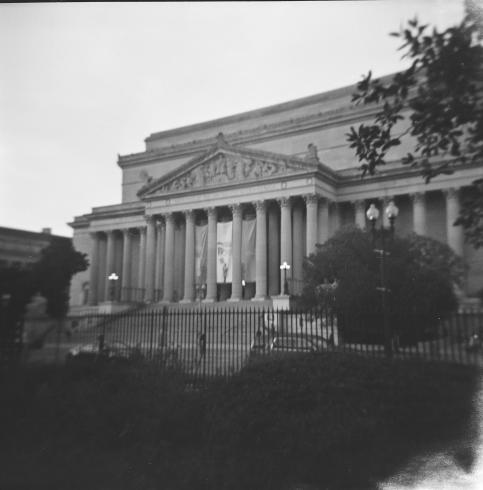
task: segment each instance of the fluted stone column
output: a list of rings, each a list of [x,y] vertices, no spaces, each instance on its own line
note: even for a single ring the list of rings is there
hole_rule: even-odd
[[[230,301],[240,301],[242,298],[242,273],[241,260],[242,238],[242,207],[239,203],[231,206],[233,219],[232,228],[232,293]]]
[[[146,245],[145,278],[145,293],[144,300],[149,303],[153,302],[154,296],[155,263],[156,239],[156,235],[155,220],[154,216],[145,216],[147,225],[146,230]]]
[[[131,300],[130,294],[130,288],[131,276],[130,272],[131,256],[131,235],[128,229],[122,229],[123,241],[122,263],[121,280],[121,300],[126,301]]]
[[[281,211],[281,223],[280,246],[280,259],[281,263],[286,262],[292,267],[292,231],[291,202],[290,198],[283,197],[279,202]],[[281,270],[280,289],[280,294],[284,295],[284,278],[285,274]],[[292,271],[292,268],[286,272],[287,279],[290,279]]]
[[[274,205],[270,205],[267,210],[268,230],[268,251],[267,249],[268,257],[267,261],[268,263],[268,296],[277,296],[280,291],[280,230],[278,209]]]
[[[323,198],[319,200],[318,211],[318,242],[322,244],[328,240],[330,236],[329,209],[329,203],[327,199]]]
[[[90,233],[91,241],[90,267],[89,292],[89,305],[97,305],[98,301],[99,277],[99,239],[98,234],[94,232],[95,233]]]
[[[448,245],[459,255],[463,256],[464,236],[462,226],[454,226],[454,223],[459,216],[460,208],[460,204],[459,189],[451,188],[444,191],[446,199],[446,216],[447,238]]]
[[[355,225],[360,228],[365,230],[366,224],[366,218],[365,211],[366,213],[365,205],[365,201],[363,200],[358,200],[353,203],[354,204],[355,218]]]
[[[303,208],[299,205],[294,207],[293,212],[293,236],[292,241],[293,245],[293,272],[292,276],[293,282],[292,289],[292,293],[299,294],[301,291],[301,283],[303,271],[303,261],[305,253],[305,249],[303,245],[304,228],[303,217]]]
[[[158,301],[162,298],[159,297],[159,292],[163,287],[164,258],[164,248],[165,232],[164,223],[159,220],[156,224],[156,230],[157,234],[156,241],[156,250],[155,283],[155,290],[157,293],[155,300]]]
[[[426,204],[425,193],[415,193],[411,195],[411,199],[413,204],[413,228],[414,232],[420,235],[426,235]]]
[[[174,216],[172,212],[165,215],[166,230],[165,247],[165,254],[164,261],[165,267],[163,295],[163,302],[172,302],[173,298],[174,274]]]
[[[266,299],[267,293],[267,230],[266,207],[265,201],[258,201],[255,203],[256,211],[256,289],[254,300],[262,300]]]
[[[116,271],[114,270],[115,266],[115,254],[114,231],[110,230],[106,232],[107,238],[106,263],[106,270],[107,276]],[[105,296],[106,300],[110,300],[110,292],[109,290],[111,281],[107,280],[105,282]]]
[[[207,213],[208,217],[207,264],[207,292],[205,300],[207,302],[214,302],[217,298],[216,262],[217,256],[217,208],[209,208]]]
[[[310,255],[311,253],[315,252],[316,245],[318,238],[318,196],[314,194],[305,196],[304,197],[306,205],[306,256]]]
[[[186,229],[185,252],[185,261],[184,294],[182,302],[192,302],[195,298],[195,220],[194,211],[190,210],[185,212]]]
[[[143,292],[145,287],[145,272],[146,250],[146,227],[139,227],[139,253],[138,276],[138,289]],[[135,299],[139,299],[143,296],[139,296]]]

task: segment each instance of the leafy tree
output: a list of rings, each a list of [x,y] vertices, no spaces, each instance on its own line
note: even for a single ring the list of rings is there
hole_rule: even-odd
[[[12,265],[2,265],[0,268],[0,296],[2,300],[0,307],[0,346],[6,346],[11,345],[20,334],[19,321],[25,312],[25,308],[35,293],[37,286],[33,271],[31,266],[23,267]],[[5,299],[7,295],[8,301]]]
[[[403,51],[403,57],[412,60],[409,68],[394,75],[388,84],[373,78],[370,71],[358,84],[351,100],[357,104],[380,106],[372,124],[362,124],[357,128],[351,127],[347,139],[361,163],[362,175],[373,174],[387,162],[387,155],[390,149],[401,144],[402,137],[409,135],[414,139],[414,148],[402,160],[402,164],[420,169],[426,182],[441,174],[451,174],[463,163],[481,164],[483,156],[483,103],[482,99],[483,77],[483,32],[471,11],[460,24],[440,32],[435,27],[430,31],[429,26],[420,24],[417,19],[410,20],[405,28],[390,34],[401,39],[402,43],[399,49]],[[467,240],[476,248],[483,246],[483,187],[480,182],[474,182],[463,203],[461,215],[455,224],[463,226]]]
[[[464,274],[464,263],[448,246],[430,238],[414,234],[407,237],[386,237],[389,254],[385,259],[386,285],[390,291],[387,296],[389,321],[396,333],[409,342],[426,336],[435,330],[440,320],[458,307],[454,286],[460,285]],[[362,340],[381,343],[384,339],[381,294],[377,289],[380,285],[379,259],[374,252],[372,234],[353,227],[344,227],[323,245],[318,245],[316,253],[309,256],[305,261],[303,298],[307,306],[320,306],[327,299],[320,293],[322,284],[337,284],[333,304],[335,311],[343,321],[341,334],[348,340]]]
[[[68,310],[69,296],[69,291],[71,279],[76,273],[86,270],[88,266],[86,255],[75,250],[71,242],[62,238],[53,237],[51,243],[47,247],[42,250],[40,260],[34,265],[34,272],[37,282],[39,291],[47,300],[47,314],[54,318],[61,318],[65,316]]]

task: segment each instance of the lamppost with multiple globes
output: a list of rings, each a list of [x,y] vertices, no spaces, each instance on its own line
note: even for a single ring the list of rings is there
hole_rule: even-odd
[[[196,291],[196,295],[198,299],[200,308],[201,308],[201,304],[204,299],[206,295],[206,285],[207,284],[198,282],[195,286]]]
[[[376,248],[376,222],[381,214],[373,202],[368,209],[366,215],[371,224],[372,238],[374,251],[380,260],[379,265],[380,285],[377,289],[381,292],[381,298],[383,318],[383,325],[385,341],[385,352],[388,357],[392,357],[393,349],[393,339],[392,326],[388,319],[387,301],[386,294],[391,291],[386,287],[385,280],[385,257],[390,254],[386,250],[386,241],[385,239],[386,229],[381,223],[380,230],[381,249]],[[391,239],[394,235],[394,223],[399,211],[393,200],[391,200],[385,210],[386,216],[390,222],[389,231]]]
[[[288,295],[289,293],[287,277],[287,270],[290,270],[290,265],[285,261],[280,265],[280,269],[283,270],[284,274],[284,287],[283,292],[284,290],[284,295]]]
[[[113,302],[115,298],[115,292],[116,282],[118,281],[119,277],[115,272],[112,272],[108,277],[110,288],[109,286],[110,294],[110,301]]]

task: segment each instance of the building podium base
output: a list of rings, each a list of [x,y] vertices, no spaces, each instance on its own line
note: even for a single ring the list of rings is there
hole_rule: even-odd
[[[290,309],[290,296],[288,295],[279,295],[281,296],[276,296],[272,297],[273,304],[273,308],[276,310],[286,310]]]

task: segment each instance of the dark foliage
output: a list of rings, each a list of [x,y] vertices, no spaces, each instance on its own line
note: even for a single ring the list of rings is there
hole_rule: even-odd
[[[483,103],[482,99],[483,61],[482,33],[473,17],[470,13],[461,24],[439,32],[435,27],[431,30],[416,19],[409,21],[406,27],[392,34],[402,40],[403,57],[412,60],[409,69],[396,74],[388,84],[372,78],[371,72],[360,81],[352,99],[356,104],[375,105],[380,107],[372,125],[361,124],[358,128],[351,127],[347,139],[361,163],[362,175],[373,174],[386,163],[388,151],[393,147],[400,145],[403,137],[409,134],[414,140],[414,148],[402,160],[402,164],[418,168],[427,182],[438,175],[453,173],[459,163],[471,162],[480,165],[483,157]],[[482,222],[483,218],[482,189],[475,184],[463,206],[463,212],[457,223],[465,228],[467,240],[477,248],[483,244]],[[401,127],[408,127],[401,133]]]
[[[40,292],[47,300],[47,314],[54,318],[61,318],[65,316],[68,310],[69,304],[69,290],[71,278],[77,273],[86,270],[88,266],[86,255],[75,250],[71,242],[63,239],[59,239],[54,237],[49,245],[42,250],[40,259],[35,264],[33,269]]]
[[[1,453],[4,471],[0,472],[0,488],[137,489],[213,489],[246,490],[290,488],[301,481],[319,488],[373,488],[375,481],[392,473],[411,456],[461,437],[471,421],[471,405],[478,373],[470,367],[416,362],[395,362],[338,354],[282,359],[250,367],[226,382],[214,382],[202,391],[188,391],[177,372],[162,374],[146,365],[114,366],[106,365],[58,368],[38,368],[17,372],[2,380],[0,411]]]
[[[5,265],[0,268],[0,296],[8,295],[9,299],[7,307],[9,318],[18,318],[23,314],[25,307],[35,293],[38,286],[34,272],[31,266],[22,267],[14,265]]]
[[[386,246],[389,253],[385,258],[385,270],[386,286],[391,291],[387,295],[389,321],[395,334],[399,335],[402,341],[410,343],[435,335],[441,319],[456,309],[457,301],[453,286],[460,283],[464,272],[462,260],[446,245],[430,238],[413,234],[406,238],[386,236]],[[337,281],[337,285],[332,306],[338,315],[340,332],[347,341],[361,341],[382,343],[384,336],[381,294],[377,289],[380,285],[380,260],[375,253],[371,234],[354,227],[345,227],[323,245],[318,245],[316,254],[311,254],[305,263],[304,274],[305,287],[302,296],[307,307],[321,306],[320,284]],[[381,236],[376,236],[376,243],[380,243]]]

